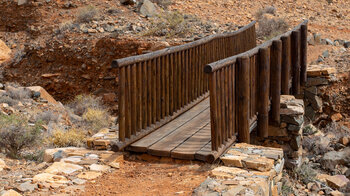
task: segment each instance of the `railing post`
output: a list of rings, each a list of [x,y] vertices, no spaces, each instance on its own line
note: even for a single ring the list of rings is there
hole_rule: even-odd
[[[282,47],[282,43],[280,40],[276,40],[272,42],[271,53],[271,87],[270,85],[271,91],[272,102],[271,105],[271,119],[272,121],[275,125],[279,125],[280,121],[280,103],[281,83],[281,63]]]
[[[118,120],[119,118],[119,140],[121,141],[125,141],[125,90],[126,92],[125,85],[125,67],[120,67],[119,70],[119,86],[118,99],[119,105],[118,109],[119,115]]]
[[[269,49],[267,48],[261,48],[259,51],[259,99],[260,99],[258,111],[258,133],[259,137],[268,137],[268,118],[269,96],[269,88],[270,78]]]
[[[300,56],[301,56],[300,60],[301,72],[300,81],[302,86],[305,86],[305,84],[307,80],[307,24],[303,24],[305,25],[301,25],[301,33],[300,37],[301,41],[300,49]]]
[[[291,47],[291,56],[292,66],[293,72],[292,70],[293,75],[292,82],[292,94],[295,95],[300,94],[300,32],[298,31],[294,31],[292,32]]]
[[[281,79],[282,77],[281,86],[281,93],[284,95],[289,95],[289,89],[290,71],[290,36],[283,36],[282,38],[281,36],[282,44],[282,68]]]
[[[250,100],[249,94],[250,90],[249,83],[249,68],[250,60],[248,56],[243,56],[238,59],[238,81],[237,85],[238,91],[238,136],[239,143],[240,142],[250,143],[249,120],[249,106]]]
[[[218,136],[217,121],[218,117],[216,113],[217,111],[217,102],[216,97],[217,99],[216,86],[216,72],[212,72],[208,74],[209,76],[209,81],[210,99],[210,109],[211,127],[211,142],[213,152],[218,150]]]

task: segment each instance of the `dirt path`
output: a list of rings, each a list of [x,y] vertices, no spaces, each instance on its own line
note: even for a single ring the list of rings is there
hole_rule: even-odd
[[[94,182],[91,182],[87,184],[84,191],[79,195],[121,195],[125,196],[130,195],[153,195],[151,196],[160,195],[191,195],[192,191],[204,181],[208,175],[208,170],[212,166],[200,163],[176,163],[170,162],[162,163],[125,160],[120,165],[120,169],[110,174],[105,175]]]

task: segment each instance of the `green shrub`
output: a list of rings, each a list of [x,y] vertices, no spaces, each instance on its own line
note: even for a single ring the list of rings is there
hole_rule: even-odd
[[[317,174],[315,170],[308,164],[306,163],[302,163],[302,165],[298,168],[294,170],[294,174],[296,175],[297,179],[304,183],[305,184],[309,184],[307,183],[312,182],[314,181]]]
[[[41,122],[37,122],[34,126],[28,126],[28,120],[24,117],[16,114],[8,115],[0,114],[0,148],[4,150],[7,155],[12,158],[16,158],[20,157],[21,150],[27,147],[30,147],[41,141],[40,130]]]

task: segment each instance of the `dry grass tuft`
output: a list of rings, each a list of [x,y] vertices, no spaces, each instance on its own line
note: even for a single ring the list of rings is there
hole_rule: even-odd
[[[60,147],[77,146],[77,147],[84,146],[86,134],[82,130],[74,128],[72,128],[68,130],[56,129],[53,131],[52,135],[47,138],[47,142],[52,145],[56,147]]]
[[[92,132],[92,134],[97,132],[103,128],[105,128],[109,126],[111,122],[111,121],[108,114],[105,110],[88,108],[88,109],[85,114],[84,112],[83,118],[86,123],[87,123],[89,130],[93,131]]]
[[[78,9],[78,12],[76,16],[76,22],[79,23],[87,23],[93,20],[98,14],[98,9],[92,5],[89,5]]]

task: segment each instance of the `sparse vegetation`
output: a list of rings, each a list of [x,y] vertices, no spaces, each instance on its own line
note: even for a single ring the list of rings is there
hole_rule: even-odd
[[[27,99],[31,97],[31,91],[28,89],[24,87],[18,87],[18,88],[11,86],[7,85],[6,90],[7,95],[11,98],[16,100],[20,100]]]
[[[302,163],[302,164],[299,168],[295,169],[294,173],[296,176],[296,178],[305,184],[308,184],[310,182],[314,182],[317,174],[315,170],[308,164],[306,163]]]
[[[184,15],[179,12],[174,11],[176,12],[166,11],[168,12],[164,12],[153,19],[150,29],[143,34],[147,36],[154,35],[152,36],[180,37],[185,35],[191,32],[192,30],[191,26],[185,18]]]
[[[281,192],[282,196],[289,196],[289,195],[294,193],[292,186],[291,187],[289,183],[288,185],[285,181],[282,185]]]
[[[74,25],[73,21],[69,20],[67,21],[62,22],[59,26],[59,30],[61,34],[62,33],[73,28]]]
[[[40,133],[40,128],[41,122],[38,122],[33,126],[28,125],[28,119],[22,116],[13,114],[14,115],[8,115],[0,114],[0,148],[4,150],[9,157],[16,158],[20,157],[20,153],[23,148],[29,147],[33,145],[41,140]]]
[[[37,114],[36,119],[37,121],[40,120],[46,123],[47,125],[50,122],[58,122],[59,118],[59,115],[53,112],[54,111],[47,110],[49,111],[45,111],[41,113]]]
[[[109,126],[110,122],[109,116],[106,110],[96,109],[88,108],[88,110],[84,113],[83,117],[84,121],[88,124],[88,126],[92,132],[92,133],[96,133],[97,132],[101,129]]]
[[[0,95],[0,103],[6,103],[10,106],[13,106],[18,104],[18,100],[15,100],[10,97],[6,95],[2,95],[1,97]]]
[[[276,12],[276,8],[271,6],[268,6],[263,9],[259,10],[256,14],[256,16],[258,23],[257,36],[266,40],[268,40],[288,30],[289,27],[285,19],[276,17],[274,16]]]
[[[59,147],[78,146],[84,146],[85,139],[86,133],[82,130],[74,128],[69,129],[67,130],[63,130],[58,128],[53,131],[52,135],[47,138],[47,142],[51,145],[56,146],[54,147]]]
[[[68,107],[73,110],[74,114],[81,116],[90,108],[91,109],[98,109],[102,110],[105,109],[103,105],[102,104],[101,99],[92,95],[79,95],[75,97],[75,98],[72,102],[68,104]]]
[[[76,22],[79,23],[85,23],[89,22],[95,18],[98,14],[98,9],[92,5],[90,5],[80,8],[79,9],[76,16]]]

